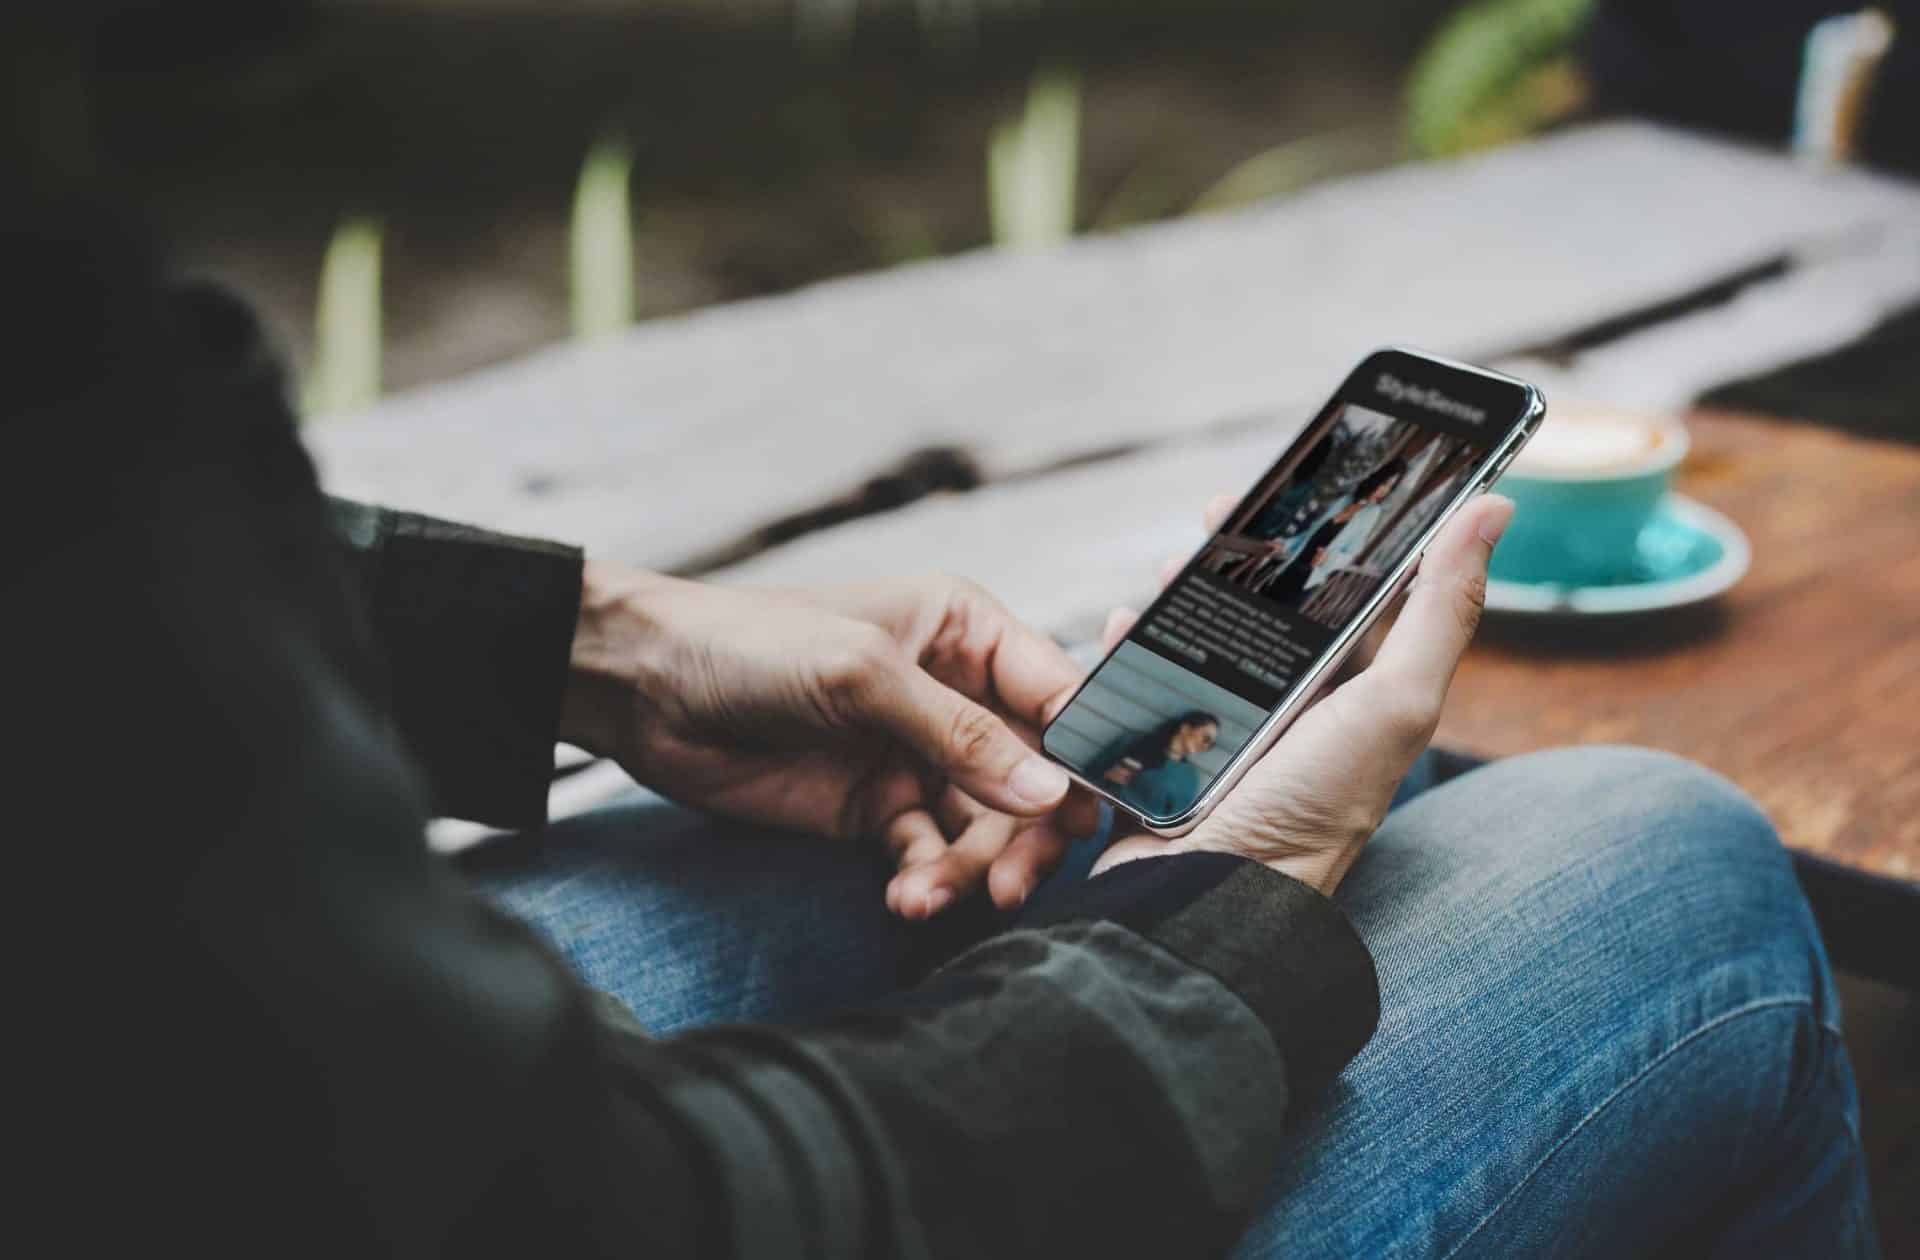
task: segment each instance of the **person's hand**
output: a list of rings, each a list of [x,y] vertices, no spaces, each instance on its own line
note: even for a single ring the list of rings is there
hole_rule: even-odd
[[[1331,894],[1384,816],[1397,786],[1432,736],[1456,666],[1476,628],[1483,608],[1488,558],[1514,511],[1510,500],[1483,495],[1468,503],[1431,541],[1398,616],[1370,662],[1308,709],[1194,832],[1173,841],[1142,835],[1118,841],[1102,856],[1095,873],[1127,860],[1184,851],[1220,851],[1246,856]],[[1134,616],[1122,610],[1109,619],[1106,636],[1109,647],[1127,634]],[[1217,499],[1210,516],[1223,507]]]
[[[1078,832],[1090,831],[1098,819],[1093,801],[1029,745],[1080,683],[1082,673],[1056,644],[1014,619],[995,599],[970,582],[938,578],[803,592],[732,589],[589,564],[561,725],[561,738],[617,760],[637,780],[686,804],[742,818],[850,840],[879,839],[900,868],[886,891],[889,908],[907,917],[927,917],[985,881],[997,904],[1020,905]]]

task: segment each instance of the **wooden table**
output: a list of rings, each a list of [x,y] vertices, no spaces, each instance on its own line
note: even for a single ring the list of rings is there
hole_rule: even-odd
[[[1789,845],[1857,869],[1920,881],[1920,449],[1861,440],[1802,424],[1699,413],[1691,421],[1695,450],[1678,478],[1678,489],[1725,513],[1747,531],[1753,546],[1752,569],[1730,593],[1692,618],[1566,627],[1554,633],[1493,618],[1461,670],[1438,742],[1484,755],[1504,755],[1568,743],[1625,742],[1666,749],[1705,763],[1739,784],[1763,805]]]
[[[941,568],[981,580],[1032,624],[1073,643],[1093,637],[1109,607],[1150,597],[1158,561],[1199,544],[1198,505],[1257,476],[1353,360],[1383,342],[1401,342],[1511,368],[1563,403],[1578,398],[1653,409],[1681,406],[1713,386],[1844,345],[1920,296],[1920,185],[1851,168],[1829,169],[1640,123],[1574,129],[1469,159],[1397,167],[1240,212],[1198,216],[1032,254],[976,253],[644,324],[617,338],[565,345],[310,426],[308,437],[333,491],[588,546],[599,555],[747,584],[840,582]],[[1791,845],[1885,877],[1920,876],[1920,516],[1920,454],[1789,425],[1703,417],[1683,486],[1751,532],[1755,567],[1708,615],[1572,638],[1489,630],[1457,689],[1441,738],[1489,754],[1578,741],[1628,740],[1674,749],[1722,770],[1764,803]],[[579,775],[553,801],[561,814],[591,802]]]

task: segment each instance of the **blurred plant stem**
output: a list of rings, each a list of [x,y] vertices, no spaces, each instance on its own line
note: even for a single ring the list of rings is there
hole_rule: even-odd
[[[303,402],[304,413],[315,416],[369,406],[380,396],[382,340],[382,226],[376,218],[354,216],[341,220],[329,242],[320,273],[314,329],[314,353]]]
[[[1567,55],[1590,15],[1593,0],[1479,0],[1456,11],[1438,29],[1410,72],[1407,96],[1407,133],[1416,151],[1425,156],[1443,156],[1482,148],[1520,137],[1573,112],[1586,98],[1585,81]]]
[[[992,240],[998,247],[1019,249],[1041,248],[1068,240],[1074,232],[1080,147],[1082,88],[1078,71],[1058,68],[1037,70],[1030,83],[1022,115],[993,127],[987,151],[988,198]]]
[[[1184,178],[1179,154],[1158,149],[1140,157],[1091,213],[1088,227],[1089,231],[1113,231],[1177,214],[1191,193],[1191,178]]]
[[[588,150],[575,191],[569,237],[571,325],[575,338],[591,338],[618,332],[634,322],[636,307],[633,239],[629,183],[632,165],[631,147],[623,137],[605,137]]]
[[[1204,213],[1231,208],[1295,193],[1323,180],[1376,166],[1391,160],[1391,153],[1383,150],[1382,138],[1369,128],[1349,128],[1296,138],[1241,161],[1194,199],[1188,213]]]
[[[1195,194],[1191,176],[1192,159],[1185,153],[1163,149],[1140,160],[1091,215],[1090,231],[1110,231],[1183,214],[1202,214],[1295,194],[1317,183],[1383,167],[1403,158],[1397,132],[1374,123],[1298,137],[1245,158]]]

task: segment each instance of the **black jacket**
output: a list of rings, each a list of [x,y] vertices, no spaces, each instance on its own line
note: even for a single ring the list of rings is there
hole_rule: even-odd
[[[576,551],[322,500],[262,340],[242,308],[210,291],[162,289],[141,256],[76,222],[46,223],[2,246],[14,312],[29,315],[9,383],[5,686],[20,798],[51,807],[16,836],[14,956],[30,964],[14,1005],[29,1089],[15,1136],[53,1202],[73,1191],[84,1207],[61,1211],[62,1239],[80,1254],[111,1232],[206,1254],[625,1256],[1206,1255],[1230,1244],[1270,1172],[1287,1114],[1325,1086],[1371,1034],[1378,1000],[1369,956],[1332,902],[1254,864],[1207,854],[1139,862],[1087,883],[1065,905],[982,944],[891,1001],[803,1026],[724,1028],[653,1041],[518,923],[478,900],[421,839],[427,817],[448,812],[506,825],[539,825],[581,564]]]

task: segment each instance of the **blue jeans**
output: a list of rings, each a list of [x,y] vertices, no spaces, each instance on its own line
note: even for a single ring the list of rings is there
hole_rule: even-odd
[[[1824,950],[1785,854],[1763,815],[1727,781],[1663,753],[1585,747],[1511,758],[1432,785],[1433,763],[1423,763],[1337,895],[1375,956],[1383,992],[1379,1030],[1327,1095],[1296,1116],[1265,1205],[1239,1248],[1240,1256],[1874,1256],[1857,1103]],[[538,846],[484,857],[477,877],[494,897],[545,932],[593,985],[620,996],[652,1030],[820,1013],[889,992],[996,925],[984,905],[913,927],[884,912],[885,867],[856,852],[716,822],[647,798],[552,827]],[[1036,897],[1084,875],[1104,840],[1082,842]]]

